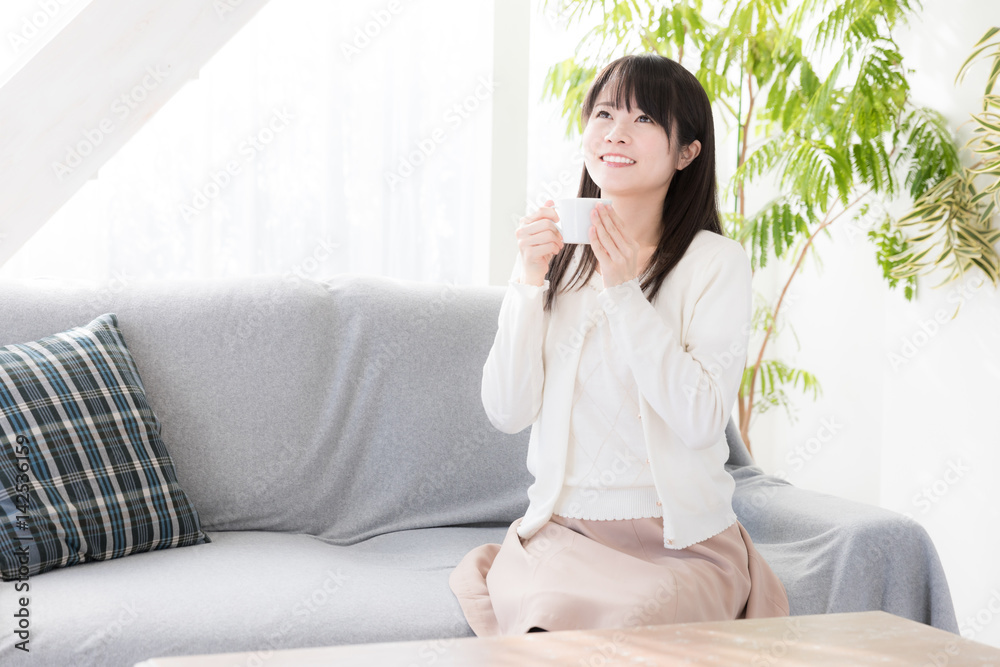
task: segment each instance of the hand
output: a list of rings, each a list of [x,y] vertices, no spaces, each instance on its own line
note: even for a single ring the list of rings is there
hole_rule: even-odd
[[[600,265],[601,274],[605,288],[621,284],[631,280],[638,276],[638,263],[640,244],[626,232],[623,221],[612,206],[605,207],[598,202],[591,215],[593,223],[589,230],[591,247]]]
[[[559,218],[557,213],[551,206],[555,202],[548,200],[545,205],[530,215],[521,218],[515,234],[522,259],[523,272],[519,279],[524,284],[542,285],[552,259],[564,246],[561,230],[554,224]]]

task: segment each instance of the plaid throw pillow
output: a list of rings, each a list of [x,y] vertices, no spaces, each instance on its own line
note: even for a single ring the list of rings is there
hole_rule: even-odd
[[[20,580],[59,567],[125,556],[133,553],[211,542],[202,531],[198,515],[177,481],[173,464],[160,436],[160,424],[147,402],[142,381],[118,325],[116,314],[108,313],[87,324],[32,342],[0,347],[0,575],[4,581]]]

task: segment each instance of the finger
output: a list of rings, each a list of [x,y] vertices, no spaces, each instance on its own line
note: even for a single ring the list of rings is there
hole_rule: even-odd
[[[552,220],[541,218],[525,225],[521,233],[526,236],[533,236],[539,234],[543,234],[550,235],[547,233],[551,232],[551,236],[560,236],[561,232],[556,224]]]
[[[526,225],[519,238],[529,239],[533,243],[541,243],[543,239],[557,242],[563,245],[564,241],[562,232],[552,219],[540,218]]]
[[[562,232],[555,224],[550,221],[538,221],[537,225],[529,231],[531,237],[544,238],[557,241],[562,243]]]
[[[605,223],[604,218],[599,210],[595,207],[594,211],[597,217],[597,223],[594,225],[597,230],[598,236],[604,248],[607,255],[615,262],[619,261],[620,252],[614,240],[610,235],[607,228],[611,223]]]
[[[589,227],[589,236],[592,249],[599,259],[604,259],[607,255],[605,251],[598,235],[596,225]]]
[[[526,227],[518,230],[516,236],[518,244],[526,248],[550,245],[548,244],[558,245],[562,243],[562,239],[557,235],[549,232],[548,228],[537,228],[533,229],[530,225]]]
[[[612,238],[618,248],[624,250],[628,245],[623,232],[621,226],[616,218],[618,216],[609,208],[606,209],[602,207],[599,213],[605,223],[605,228],[610,238]]]
[[[552,214],[547,212],[552,210],[541,207],[531,212],[530,212],[519,220],[519,227],[529,227],[533,226],[537,228],[545,225],[539,221],[552,218]]]
[[[558,214],[554,207],[554,201],[550,199],[546,201],[544,205],[537,210],[535,214],[536,218],[543,217],[558,220]]]

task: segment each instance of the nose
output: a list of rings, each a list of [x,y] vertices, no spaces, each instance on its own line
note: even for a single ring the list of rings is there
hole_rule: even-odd
[[[608,131],[605,137],[606,140],[611,142],[622,141],[627,141],[628,137],[628,133],[623,126],[616,122],[611,127]]]

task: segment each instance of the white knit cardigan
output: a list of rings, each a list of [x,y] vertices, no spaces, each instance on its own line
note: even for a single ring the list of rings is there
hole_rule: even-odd
[[[751,325],[752,273],[748,257],[739,242],[703,229],[697,233],[683,257],[665,279],[653,304],[644,297],[638,278],[601,290],[596,296],[619,348],[623,352],[638,384],[640,413],[657,495],[662,505],[665,548],[681,549],[718,534],[738,520],[731,506],[735,480],[724,468],[729,452],[724,430],[733,411],[745,365]],[[526,464],[535,481],[528,488],[529,506],[516,532],[528,539],[548,521],[564,484],[569,438],[569,420],[580,352],[587,321],[600,313],[585,313],[579,291],[559,293],[552,312],[543,311],[543,299],[550,286],[547,278],[541,286],[518,283],[522,262],[518,254],[499,313],[497,334],[483,369],[482,402],[489,420],[498,430],[513,434],[531,426]],[[568,281],[580,260],[578,250],[563,279]]]

